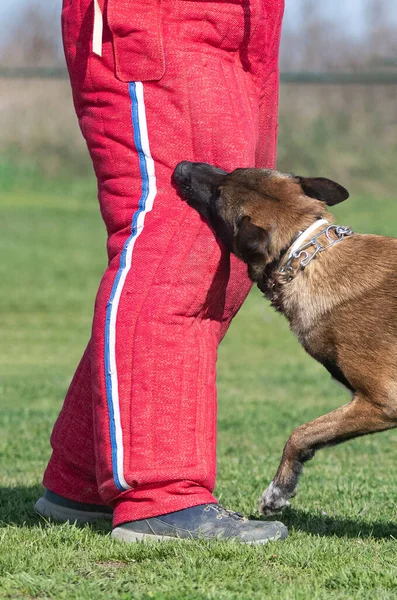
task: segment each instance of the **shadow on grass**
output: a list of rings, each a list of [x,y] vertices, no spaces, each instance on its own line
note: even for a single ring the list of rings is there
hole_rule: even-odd
[[[34,527],[47,522],[34,511],[34,503],[43,495],[43,488],[40,484],[26,487],[0,487],[0,527],[7,525],[11,525],[21,527]],[[96,532],[106,534],[110,532],[111,528],[111,523],[103,519],[90,525],[91,529]]]
[[[290,508],[285,510],[280,518],[289,528],[293,528],[297,531],[303,531],[313,535],[345,537],[352,538],[397,539],[397,523],[391,522],[368,522],[358,519],[341,518],[315,514],[297,509]],[[0,527],[6,525],[12,525],[20,527],[34,527],[46,521],[35,513],[34,504],[44,491],[41,484],[27,487],[0,487]],[[108,534],[111,528],[111,523],[104,520],[99,520],[89,526],[92,530],[100,534]],[[258,518],[254,516],[250,518]]]
[[[279,517],[282,522],[290,528],[294,528],[297,531],[303,531],[314,535],[325,536],[332,536],[354,538],[397,539],[397,523],[393,522],[382,522],[378,521],[372,522],[367,522],[358,518],[354,519],[339,517],[332,517],[325,515],[320,515],[297,509],[288,508]]]

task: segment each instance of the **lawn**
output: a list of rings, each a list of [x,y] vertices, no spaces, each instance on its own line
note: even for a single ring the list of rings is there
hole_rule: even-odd
[[[48,524],[33,514],[33,503],[41,493],[41,477],[50,453],[49,436],[69,382],[88,338],[96,288],[105,264],[104,232],[91,185],[57,192],[16,189],[0,195],[2,232],[0,239],[0,296],[1,300],[0,365],[0,597],[9,598],[194,600],[251,599],[374,599],[397,598],[397,520],[396,433],[389,432],[357,440],[337,448],[322,451],[307,465],[297,497],[283,516],[291,531],[287,541],[260,547],[246,547],[232,543],[179,542],[127,545],[111,541],[107,524],[88,527]],[[272,310],[255,289],[235,320],[220,349],[218,369],[219,425],[217,496],[224,505],[255,517],[258,498],[276,470],[286,438],[295,427],[347,401],[349,397],[301,348],[288,329],[286,321]],[[360,230],[397,235],[395,201],[361,197],[352,199],[334,210],[339,222]]]

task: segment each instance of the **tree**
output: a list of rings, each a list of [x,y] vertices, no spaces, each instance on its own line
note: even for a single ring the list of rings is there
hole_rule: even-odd
[[[0,56],[1,64],[9,66],[51,66],[63,64],[63,56],[60,38],[60,8],[51,4],[45,8],[39,3],[27,5],[20,10],[11,25],[7,38]]]

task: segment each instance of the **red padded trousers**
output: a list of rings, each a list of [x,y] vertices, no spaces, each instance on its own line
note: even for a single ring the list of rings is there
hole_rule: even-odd
[[[63,35],[76,112],[91,155],[98,182],[100,208],[108,233],[108,264],[96,298],[92,336],[69,389],[51,438],[53,453],[44,477],[45,487],[72,500],[114,506],[114,525],[216,501],[212,495],[216,471],[216,361],[218,344],[250,289],[245,266],[227,252],[204,220],[178,197],[170,182],[173,169],[180,160],[205,161],[227,170],[246,166],[273,167],[275,163],[278,87],[278,48],[284,0],[102,0],[103,26],[102,57],[92,52],[94,5],[93,0],[64,0]]]

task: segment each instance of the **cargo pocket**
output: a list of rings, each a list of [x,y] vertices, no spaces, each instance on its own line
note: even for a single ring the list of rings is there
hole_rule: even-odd
[[[115,74],[118,79],[124,82],[139,81],[156,81],[161,79],[165,72],[165,61],[162,29],[161,0],[136,0],[129,2],[122,0],[107,0],[107,20],[112,37],[115,61]]]

